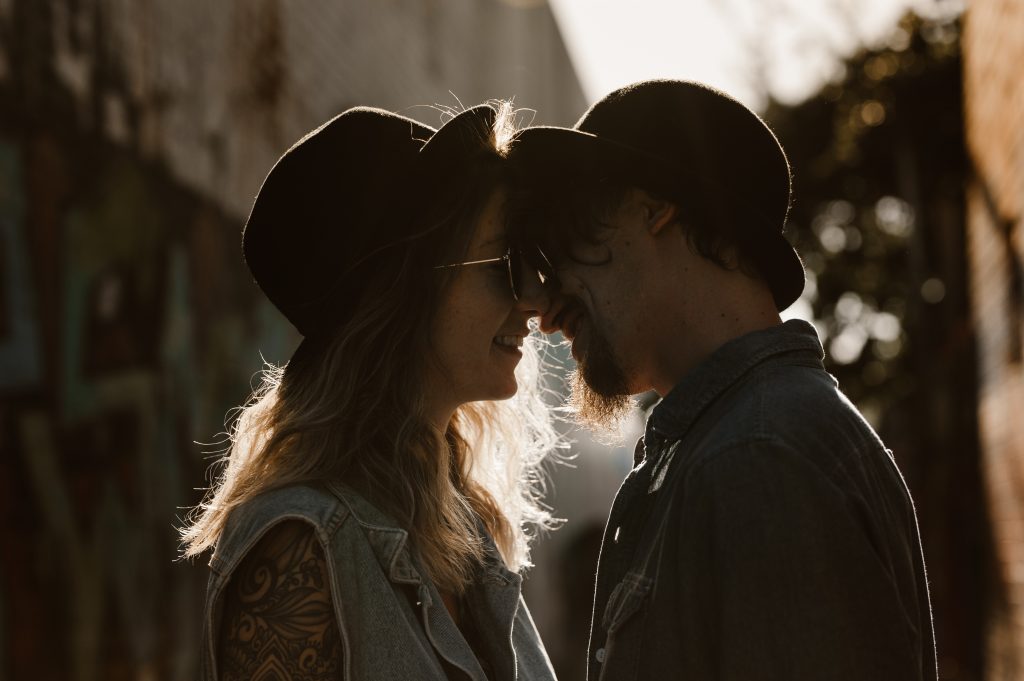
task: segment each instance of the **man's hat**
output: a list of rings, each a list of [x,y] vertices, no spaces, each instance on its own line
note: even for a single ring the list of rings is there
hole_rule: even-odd
[[[267,297],[306,338],[324,336],[349,317],[368,275],[395,246],[412,243],[417,237],[414,213],[439,192],[445,179],[481,152],[490,136],[496,113],[492,107],[483,104],[458,114],[437,131],[413,120],[384,110],[364,107],[349,109],[311,132],[282,155],[267,176],[255,200],[242,235],[243,256],[255,280]]]
[[[678,201],[685,217],[728,226],[770,286],[778,310],[786,308],[800,296],[804,286],[804,270],[798,255],[782,234],[789,208],[791,187],[790,168],[784,152],[774,134],[756,114],[730,96],[702,84],[672,80],[650,80],[616,90],[592,106],[572,128],[536,127],[521,131],[512,146],[512,159],[540,182],[564,187],[579,178],[584,182],[594,179],[615,179]]]

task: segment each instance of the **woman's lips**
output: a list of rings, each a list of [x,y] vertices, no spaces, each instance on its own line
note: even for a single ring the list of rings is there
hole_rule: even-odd
[[[499,335],[494,337],[493,342],[499,346],[516,348],[522,346],[524,341],[524,335],[512,334],[505,335]]]
[[[492,339],[492,345],[498,350],[507,355],[517,358],[522,358],[522,352],[520,349],[524,342],[525,334],[499,334]]]
[[[517,358],[522,358],[522,351],[517,347],[515,347],[500,345],[494,342],[493,346],[500,352],[506,355]]]

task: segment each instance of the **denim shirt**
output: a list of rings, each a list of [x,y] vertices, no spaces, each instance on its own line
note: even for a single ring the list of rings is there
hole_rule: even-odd
[[[588,679],[779,680],[912,681],[937,679],[934,637],[926,576],[914,506],[892,456],[823,367],[823,351],[812,325],[795,320],[727,342],[686,376],[654,410],[636,450],[635,467],[618,490],[601,547],[588,661]]]
[[[449,613],[438,590],[426,575],[408,544],[408,533],[359,495],[342,485],[290,486],[262,494],[233,511],[212,556],[204,622],[201,678],[214,681],[218,673],[218,642],[226,585],[248,551],[275,525],[289,518],[308,521],[324,549],[335,617],[343,645],[343,678],[351,680],[388,679],[447,679],[445,668],[454,668],[473,681],[554,680],[553,670],[521,595],[521,576],[508,570],[489,537],[485,562],[478,571],[479,578],[467,591],[464,602],[475,626],[474,637],[491,669],[489,678]]]

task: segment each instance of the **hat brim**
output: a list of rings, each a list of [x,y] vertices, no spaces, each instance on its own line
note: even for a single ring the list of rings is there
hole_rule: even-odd
[[[485,148],[487,143],[491,138],[493,127],[497,114],[496,110],[488,104],[481,104],[462,111],[443,124],[425,143],[420,152],[420,156],[426,164],[431,164],[431,172],[445,165],[455,167],[468,160],[470,156]]]
[[[401,213],[395,219],[412,221],[413,215],[422,205],[438,200],[452,185],[452,177],[457,177],[461,168],[472,162],[474,158],[490,148],[492,129],[497,113],[491,105],[483,104],[465,110],[454,116],[431,135],[419,151],[416,161],[409,170],[404,183],[409,189],[400,208]],[[380,252],[399,243],[413,240],[422,236],[421,232],[405,233],[399,241],[381,245],[378,249],[366,253],[354,266],[359,267],[374,257]]]
[[[552,126],[539,126],[526,129],[517,134],[512,145],[511,159],[518,172],[528,174],[531,182],[553,183],[560,188],[606,180],[635,181],[642,178],[644,185],[654,191],[662,190],[670,196],[680,181],[699,181],[695,171],[680,165],[669,165],[664,160],[632,147],[577,129]],[[771,290],[777,309],[782,312],[800,297],[805,285],[804,267],[796,251],[782,233],[781,226],[770,234],[758,250],[758,266]]]
[[[794,303],[802,294],[806,283],[804,266],[797,252],[781,232],[775,233],[767,240],[763,256],[758,262],[760,269],[772,292],[777,309],[781,312]]]
[[[451,187],[454,177],[460,177],[462,169],[480,155],[493,148],[493,127],[497,112],[491,105],[483,104],[464,110],[446,122],[430,137],[421,149],[413,171],[414,177],[411,184],[416,188],[412,203],[414,207],[427,202],[435,201]]]

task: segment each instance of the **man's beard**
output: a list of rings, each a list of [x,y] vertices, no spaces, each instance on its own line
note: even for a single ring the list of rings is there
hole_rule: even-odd
[[[622,425],[634,405],[629,388],[627,376],[617,360],[607,339],[591,325],[589,342],[574,370],[569,374],[570,392],[569,405],[577,422],[597,434],[611,440],[619,440]]]

